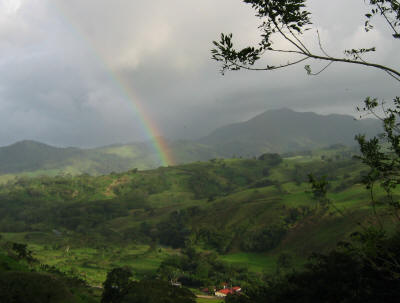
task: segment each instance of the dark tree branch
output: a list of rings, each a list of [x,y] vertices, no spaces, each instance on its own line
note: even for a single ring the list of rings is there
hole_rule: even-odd
[[[262,71],[275,70],[291,66],[295,65],[309,59],[309,57],[305,57],[303,58],[293,62],[288,62],[290,63],[274,66],[269,66],[262,68],[254,68],[247,66],[243,65],[230,61],[229,62],[239,68],[247,70],[256,71]]]
[[[347,59],[343,58],[325,57],[312,54],[309,55],[310,59],[311,58],[328,61],[336,62],[349,63],[353,64],[362,65],[370,67],[373,67],[384,71],[389,72],[399,77],[400,77],[400,72],[386,66],[374,63],[360,61]]]
[[[305,53],[310,54],[310,52],[305,45],[293,32],[290,28],[286,26],[289,31],[293,37],[294,37],[297,42],[298,40],[298,44],[299,42],[300,44],[304,49]]]
[[[276,49],[269,49],[268,51],[274,52],[287,53],[292,53],[297,54],[304,55],[304,53],[299,51],[288,50]]]
[[[393,24],[389,19],[386,14],[385,11],[379,3],[376,3],[376,4],[379,9],[381,13],[381,14],[389,25],[397,37],[399,34],[399,33],[396,29]]]
[[[252,70],[270,70],[289,66],[303,62],[305,58],[291,63],[282,65],[275,67],[258,68],[253,66],[267,51],[296,54],[316,60],[330,61],[318,74],[322,72],[334,62],[340,62],[361,65],[376,68],[384,71],[394,79],[400,82],[400,71],[390,67],[376,63],[369,62],[363,59],[361,55],[370,52],[375,51],[375,47],[358,49],[346,50],[345,55],[353,57],[348,59],[335,57],[330,56],[325,50],[322,44],[319,31],[317,31],[319,47],[322,53],[321,55],[313,53],[310,51],[300,37],[304,31],[309,30],[308,26],[312,24],[309,17],[310,13],[305,10],[305,0],[287,0],[283,1],[275,0],[262,1],[254,0],[244,0],[244,2],[251,4],[257,11],[257,16],[266,19],[259,28],[263,29],[262,40],[259,44],[260,48],[249,47],[244,49],[239,52],[234,50],[231,39],[233,35],[222,35],[222,39],[220,43],[214,42],[218,49],[213,49],[213,59],[224,63],[222,71],[243,69]],[[397,36],[398,31],[396,29],[398,22],[392,23],[387,13],[396,14],[395,20],[400,19],[400,14],[397,1],[381,1],[391,7],[382,7],[378,1],[374,0],[369,0],[372,6],[378,6],[382,15],[391,26]],[[272,47],[273,42],[272,38],[277,34],[290,43],[296,50],[286,49],[288,50],[276,49]],[[368,19],[380,11],[377,9],[373,9],[371,14],[366,15]],[[366,27],[372,28],[367,20]],[[311,74],[310,69],[306,70]]]
[[[307,55],[307,50],[304,49],[296,43],[285,34],[279,27],[274,20],[273,22],[275,25],[280,34],[288,41],[292,44],[297,48],[301,51],[300,52],[306,55]]]

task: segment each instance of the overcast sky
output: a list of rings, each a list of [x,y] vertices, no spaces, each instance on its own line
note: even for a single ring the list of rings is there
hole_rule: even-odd
[[[260,22],[250,7],[239,0],[156,0],[150,1],[126,0],[0,0],[0,146],[24,139],[32,139],[60,146],[80,146],[89,147],[148,139],[135,105],[139,103],[166,138],[192,138],[204,135],[219,126],[245,120],[268,109],[287,107],[302,111],[355,114],[354,108],[368,95],[389,99],[397,94],[399,85],[382,72],[368,68],[336,64],[317,77],[306,76],[304,65],[276,72],[230,72],[223,76],[219,72],[219,65],[210,59],[212,41],[218,39],[221,32],[233,33],[238,45],[256,44],[260,38],[257,26]],[[383,24],[368,34],[363,31],[364,14],[367,10],[363,0],[314,0],[308,2],[313,15],[314,26],[319,29],[325,49],[333,55],[342,56],[343,50],[349,48],[378,46],[377,53],[370,56],[371,60],[399,68],[400,61],[394,40]],[[315,29],[304,38],[310,46],[317,42]],[[275,56],[264,62],[275,63],[280,59]]]

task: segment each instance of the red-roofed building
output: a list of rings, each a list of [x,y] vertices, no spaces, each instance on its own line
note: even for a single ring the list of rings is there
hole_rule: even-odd
[[[230,288],[226,288],[219,290],[216,293],[215,291],[215,296],[220,297],[224,297],[228,295],[228,294],[232,294],[239,293],[241,291],[241,287],[237,286]]]

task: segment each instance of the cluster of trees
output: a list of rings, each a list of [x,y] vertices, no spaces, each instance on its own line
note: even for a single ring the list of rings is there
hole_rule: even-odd
[[[81,279],[70,273],[63,272],[54,267],[42,264],[34,258],[31,251],[26,244],[1,241],[0,250],[0,302],[15,303],[47,303],[56,303],[83,302],[90,303],[97,302],[92,294],[89,286]]]
[[[107,278],[103,284],[103,292],[101,302],[104,303],[141,303],[145,302],[160,303],[196,303],[195,296],[189,289],[185,288],[176,287],[165,281],[156,279],[146,279],[139,281],[134,281],[131,279],[133,275],[129,268],[115,268],[107,274]]]
[[[204,226],[193,231],[192,242],[209,249],[212,249],[222,254],[225,254],[238,247],[241,251],[250,252],[265,252],[277,247],[280,242],[286,234],[288,229],[288,224],[284,222],[273,224],[251,229],[249,230],[243,227],[220,229]]]
[[[310,206],[289,207],[282,210],[282,216],[273,224],[264,224],[260,226],[252,226],[249,229],[244,226],[238,226],[222,228],[220,227],[213,227],[203,222],[215,209],[203,209],[196,206],[180,210],[171,212],[167,219],[155,224],[151,224],[143,222],[140,227],[132,232],[131,237],[138,239],[145,239],[175,248],[185,248],[189,246],[194,245],[217,251],[218,253],[225,254],[235,248],[248,252],[265,252],[277,247],[292,225],[308,216],[313,215],[316,209]]]
[[[54,278],[54,276],[47,274],[31,272],[12,272],[9,271],[0,273],[0,302],[40,303],[69,303],[76,302],[76,297],[75,299],[67,287],[61,280]]]
[[[253,285],[244,290],[245,295],[235,296],[230,296],[226,299],[226,303],[259,303],[263,302],[278,303],[291,303],[296,302],[300,303],[325,302],[353,302],[357,303],[368,302],[374,303],[385,302],[398,302],[400,295],[400,281],[399,277],[400,271],[397,261],[400,257],[400,239],[399,234],[389,238],[383,234],[377,234],[375,229],[370,229],[361,235],[352,243],[341,243],[340,247],[326,254],[316,254],[312,255],[302,271],[290,271],[283,275],[276,276],[259,285]]]
[[[196,169],[185,170],[190,176],[188,180],[189,187],[194,194],[196,199],[208,198],[211,202],[215,197],[226,195],[236,190],[241,187],[245,187],[257,181],[262,177],[267,177],[270,169],[277,166],[282,162],[282,158],[277,154],[267,154],[269,153],[261,155],[258,159],[262,161],[256,161],[252,159],[245,159],[240,162],[240,166],[235,167],[226,165],[224,161],[213,160],[208,166],[197,167]]]
[[[13,182],[0,187],[0,230],[7,232],[17,232],[39,230],[48,230],[53,227],[64,228],[74,231],[86,233],[95,229],[106,222],[117,217],[126,216],[131,209],[143,209],[151,213],[152,210],[148,202],[149,196],[163,192],[171,187],[171,182],[176,182],[163,170],[139,173],[135,172],[123,176],[93,177],[86,175],[74,177],[67,175],[63,176],[30,178],[22,177]],[[281,158],[277,155],[266,154],[259,158],[263,161],[249,160],[244,160],[237,164],[237,167],[232,167],[223,161],[215,161],[208,164],[204,163],[193,167],[182,166],[176,169],[184,171],[184,176],[180,178],[182,190],[192,192],[196,199],[207,198],[212,201],[215,197],[225,195],[256,182],[262,177],[268,175],[268,169],[281,163]],[[161,223],[170,225],[171,229],[178,230],[179,226],[171,221]],[[110,199],[113,195],[118,197]],[[165,240],[166,245],[169,240]],[[160,229],[164,229],[161,225]]]
[[[215,252],[198,252],[192,246],[183,250],[181,255],[172,256],[163,261],[158,269],[157,276],[162,279],[168,281],[179,281],[184,285],[190,287],[207,287],[211,290],[215,287],[220,287],[223,283],[230,282],[238,284],[242,284],[244,283],[251,284],[258,280],[259,276],[251,272],[245,267],[232,265],[220,260]]]

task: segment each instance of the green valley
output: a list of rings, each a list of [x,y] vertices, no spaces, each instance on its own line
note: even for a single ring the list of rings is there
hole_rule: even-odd
[[[34,258],[40,262],[83,280],[93,287],[100,287],[111,269],[118,267],[130,267],[138,280],[148,276],[157,276],[169,279],[174,275],[188,286],[196,288],[231,280],[244,286],[266,275],[273,275],[280,270],[280,260],[284,255],[290,262],[290,267],[300,268],[312,252],[326,252],[336,247],[338,242],[345,240],[363,224],[373,218],[368,193],[360,181],[367,171],[359,161],[353,158],[354,151],[341,145],[283,159],[277,154],[267,154],[251,159],[220,159],[143,171],[135,170],[96,177],[87,175],[63,176],[21,177],[0,187],[0,226],[3,249],[14,243],[26,243]],[[334,203],[325,205],[313,197],[308,179],[309,172],[318,177],[327,176],[329,183],[329,199]]]

